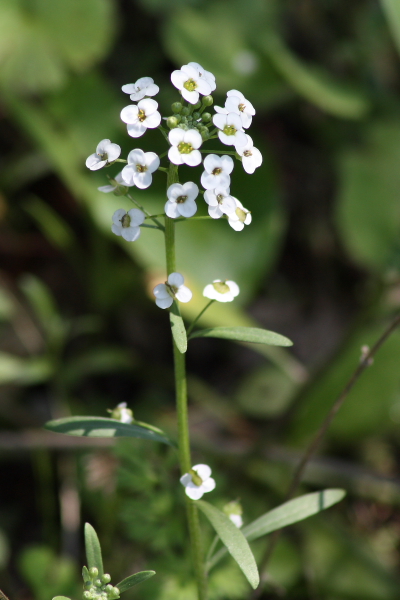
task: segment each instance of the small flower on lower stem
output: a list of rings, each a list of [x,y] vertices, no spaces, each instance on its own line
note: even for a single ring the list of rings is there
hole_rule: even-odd
[[[140,226],[145,221],[145,215],[140,209],[133,208],[127,212],[123,209],[119,209],[114,212],[112,219],[113,224],[111,228],[113,233],[124,238],[127,241],[134,241],[138,239],[141,233]]]
[[[113,143],[108,139],[104,139],[97,145],[96,152],[88,157],[85,164],[91,170],[97,170],[116,160],[120,156],[121,150],[120,145]]]
[[[192,293],[190,289],[184,285],[184,277],[179,273],[175,272],[170,274],[166,282],[162,284],[159,284],[154,288],[153,293],[156,298],[156,305],[163,309],[170,307],[175,299],[181,302],[185,303],[190,301],[192,297]]]
[[[242,158],[242,164],[245,171],[249,174],[254,173],[255,169],[262,164],[262,156],[260,151],[256,148],[254,146],[252,138],[246,134],[247,142],[244,146],[237,146],[236,151]]]
[[[223,507],[223,511],[229,518],[234,524],[237,528],[241,528],[243,524],[242,514],[243,512],[242,507],[239,501],[235,500],[230,502]]]
[[[229,224],[234,230],[239,231],[243,230],[244,225],[248,225],[252,222],[252,217],[251,212],[244,208],[242,204],[238,199],[234,198],[236,204],[236,208],[234,212],[227,215]]]
[[[220,280],[214,280],[212,284],[208,284],[203,291],[203,296],[207,297],[207,298],[221,302],[229,302],[234,300],[234,299],[240,292],[239,286],[233,281],[229,280],[222,281]]]
[[[160,160],[156,153],[152,152],[145,152],[140,149],[133,149],[128,155],[127,160],[128,164],[122,169],[122,177],[128,186],[132,186],[136,185],[139,189],[146,189],[152,184],[152,175],[158,168],[160,164]]]
[[[203,464],[199,464],[192,467],[189,472],[183,475],[180,479],[181,484],[185,487],[185,492],[187,496],[193,500],[197,500],[201,498],[204,493],[212,491],[216,486],[215,480],[210,477],[212,471],[208,465]]]
[[[133,421],[133,411],[127,407],[127,402],[122,402],[117,405],[112,411],[110,409],[109,411],[111,414],[111,418],[118,420],[123,423],[131,424]]]
[[[191,182],[187,182],[184,184],[175,183],[168,187],[167,193],[168,199],[165,205],[165,211],[168,217],[172,218],[176,218],[181,216],[189,218],[195,214],[197,210],[195,199],[198,195],[199,189],[195,183]]]

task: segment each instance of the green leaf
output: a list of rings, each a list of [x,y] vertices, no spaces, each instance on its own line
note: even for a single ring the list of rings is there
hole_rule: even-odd
[[[94,567],[98,569],[100,578],[104,575],[103,564],[101,549],[100,543],[96,532],[92,526],[88,523],[86,523],[84,528],[85,546],[86,554],[88,565],[89,570]]]
[[[51,600],[69,600],[71,599],[64,596],[56,596]]]
[[[85,566],[83,566],[82,571],[82,576],[85,583],[90,582],[91,582],[91,578],[87,567]]]
[[[305,63],[294,55],[276,35],[270,35],[263,38],[260,45],[277,70],[296,91],[308,100],[323,110],[338,117],[350,119],[360,119],[366,116],[370,109],[370,103],[368,97],[353,86],[336,80],[327,72],[316,66]]]
[[[73,247],[76,241],[74,233],[70,227],[55,210],[39,198],[32,195],[24,206],[25,210],[34,218],[39,228],[49,242],[58,248],[65,251]]]
[[[49,358],[45,356],[41,357],[22,358],[5,352],[0,352],[0,385],[13,383],[20,385],[29,385],[42,383],[48,381],[53,375],[54,371],[54,367]]]
[[[212,525],[229,552],[238,564],[252,587],[256,589],[259,584],[259,576],[257,566],[251,550],[241,530],[234,525],[226,515],[205,501],[199,500],[195,503],[209,520]]]
[[[328,489],[319,492],[311,493],[289,501],[274,509],[266,513],[248,525],[242,528],[241,532],[247,540],[252,541],[272,532],[305,519],[318,513],[342,500],[345,495],[345,491],[340,489]],[[226,553],[225,548],[222,548],[210,559],[209,564],[210,568],[216,564]]]
[[[142,582],[146,580],[155,575],[155,571],[150,570],[146,571],[139,572],[130,576],[126,578],[115,586],[120,590],[121,593]]]
[[[123,423],[114,419],[101,417],[79,416],[74,417],[69,417],[51,421],[45,424],[45,428],[56,433],[61,433],[71,435],[89,437],[132,437],[152,440],[164,443],[168,445],[174,445],[161,430],[157,428],[142,422],[136,421],[131,424]]]
[[[279,346],[292,346],[293,344],[289,339],[281,335],[271,331],[252,327],[214,327],[212,328],[199,330],[191,334],[189,339],[197,337],[212,337],[254,343]]]
[[[186,330],[177,303],[174,301],[171,307],[170,314],[171,331],[172,331],[173,338],[178,349],[181,353],[185,353],[187,350],[187,341]]]
[[[396,46],[399,53],[400,53],[400,6],[398,0],[381,0],[382,9],[385,14]]]

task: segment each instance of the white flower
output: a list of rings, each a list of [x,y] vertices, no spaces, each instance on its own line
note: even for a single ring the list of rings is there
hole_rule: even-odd
[[[118,420],[123,423],[131,424],[133,421],[133,414],[132,410],[127,408],[127,402],[122,402],[117,405],[111,412],[111,418]]]
[[[175,299],[179,300],[181,302],[185,303],[190,301],[192,297],[192,293],[189,288],[183,285],[184,279],[180,273],[175,272],[170,274],[167,281],[163,284],[159,284],[154,288],[153,293],[156,298],[156,305],[164,309],[170,307]]]
[[[236,211],[236,201],[230,194],[230,189],[222,186],[219,186],[213,190],[206,190],[204,194],[204,199],[209,206],[208,208],[208,212],[211,217],[215,219],[221,218],[223,214],[230,215]]]
[[[197,65],[197,63],[191,63],[193,64],[183,65],[180,70],[173,71],[171,75],[171,80],[174,86],[181,91],[182,97],[191,104],[196,104],[199,99],[199,94],[206,96],[210,94],[212,90],[212,84],[211,86],[208,79],[205,75],[206,72],[198,65],[201,70],[201,74],[199,69],[192,65]]]
[[[186,131],[180,128],[174,128],[169,133],[168,138],[171,144],[168,154],[169,160],[176,165],[186,164],[189,166],[196,166],[200,164],[202,159],[200,151],[198,149],[202,143],[202,138],[199,132],[195,129],[191,129]]]
[[[239,231],[243,230],[244,226],[250,224],[252,220],[251,212],[244,208],[240,201],[234,197],[236,203],[236,207],[235,212],[228,215],[228,220],[229,224],[234,230]]]
[[[136,138],[141,136],[146,132],[147,128],[155,128],[159,126],[161,121],[161,114],[157,111],[158,103],[154,100],[149,98],[145,98],[136,105],[129,105],[122,109],[120,116],[122,121],[127,124],[127,131],[130,136]]]
[[[218,136],[221,142],[227,145],[242,146],[246,144],[246,135],[243,130],[242,122],[240,116],[234,112],[227,113],[229,114],[218,113],[213,116],[213,124],[219,129]]]
[[[203,296],[207,297],[207,298],[221,302],[231,302],[240,293],[239,286],[233,281],[227,280],[223,281],[219,280],[214,280],[212,284],[208,284],[203,291]]]
[[[227,97],[224,108],[215,105],[215,109],[217,113],[226,114],[233,112],[240,116],[243,128],[247,129],[251,124],[252,118],[255,114],[255,110],[252,104],[246,99],[242,93],[236,90],[231,90],[227,92]]]
[[[241,515],[235,514],[230,514],[229,517],[229,519],[233,522],[236,527],[240,529],[241,528],[243,524],[243,520]]]
[[[152,182],[152,173],[156,171],[160,164],[160,158],[153,152],[145,152],[140,149],[133,149],[128,155],[127,159],[128,163],[121,172],[123,180],[127,186],[131,186],[136,185],[138,188],[143,189],[148,188]]]
[[[156,95],[159,91],[159,87],[154,84],[154,80],[149,77],[142,77],[133,84],[127,84],[121,87],[124,93],[130,94],[130,99],[133,101],[139,101],[147,96],[152,96]]]
[[[111,228],[113,233],[124,238],[127,241],[134,241],[138,239],[141,233],[140,226],[145,221],[145,215],[140,209],[133,208],[127,212],[123,209],[119,209],[114,212],[112,219],[113,224]]]
[[[193,216],[197,210],[195,199],[198,196],[199,190],[198,186],[192,182],[188,182],[184,184],[175,183],[170,186],[167,191],[168,200],[165,206],[165,211],[168,217],[172,218],[176,218],[180,216],[187,217]]]
[[[193,500],[197,500],[201,498],[204,493],[212,491],[216,486],[215,480],[210,477],[212,471],[208,465],[203,464],[199,464],[192,467],[189,472],[183,475],[180,479],[180,481],[185,488],[186,495]]]
[[[210,72],[205,70],[199,63],[193,62],[189,62],[188,65],[193,67],[197,70],[200,77],[207,81],[211,88],[211,92],[215,90],[216,89],[215,76]]]
[[[261,153],[258,149],[254,147],[252,138],[246,134],[247,142],[244,146],[237,146],[236,149],[237,153],[242,157],[242,164],[245,171],[250,174],[254,173],[255,169],[261,165],[263,160]]]
[[[86,166],[91,170],[97,170],[110,163],[116,160],[119,156],[121,152],[120,146],[112,142],[108,139],[104,139],[97,145],[96,152],[88,157],[86,160]]]
[[[214,154],[209,154],[204,160],[204,166],[205,170],[201,177],[201,183],[204,189],[209,190],[215,189],[216,187],[221,186],[227,188],[230,186],[230,174],[234,168],[234,163],[231,157],[227,155],[224,155],[220,157]]]
[[[119,186],[131,187],[131,185],[129,185],[123,180],[122,176],[122,172],[121,172],[109,181],[113,182],[108,185],[98,187],[98,190],[104,193],[109,193],[114,191],[118,189]]]

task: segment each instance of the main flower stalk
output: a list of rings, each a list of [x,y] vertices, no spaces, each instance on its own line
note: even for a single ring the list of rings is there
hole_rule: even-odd
[[[180,468],[182,475],[189,472],[192,464],[191,460],[187,400],[187,386],[185,360],[185,355],[180,352],[173,339],[174,373],[175,379],[178,432],[178,444]],[[201,540],[201,535],[198,511],[194,501],[186,497],[187,516],[189,529],[192,553],[198,593],[198,600],[207,600],[207,581],[205,569],[204,556]],[[176,271],[175,246],[175,220],[165,215],[165,241],[167,276]],[[179,182],[178,167],[170,162],[167,178],[167,189],[173,184]]]

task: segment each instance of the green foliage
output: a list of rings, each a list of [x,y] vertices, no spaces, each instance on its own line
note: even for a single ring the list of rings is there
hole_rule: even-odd
[[[147,580],[155,575],[155,571],[142,571],[128,577],[124,579],[119,583],[115,586],[120,590],[121,593],[142,582]]]
[[[170,312],[170,319],[172,335],[179,352],[184,353],[187,351],[187,341],[186,330],[180,312],[179,307],[176,301],[174,301],[171,307]]]
[[[164,443],[168,445],[174,445],[161,430],[148,424],[136,421],[131,424],[124,423],[113,419],[102,417],[77,416],[64,418],[47,422],[45,428],[56,433],[60,433],[74,436],[95,437],[131,437],[145,439]]]
[[[221,540],[226,547],[228,551],[238,564],[252,587],[255,589],[259,586],[259,576],[257,566],[254,557],[246,540],[242,532],[232,522],[227,515],[220,511],[210,504],[202,500],[198,500],[196,504],[205,515],[212,525]]]
[[[85,543],[85,547],[86,555],[88,566],[89,571],[92,569],[97,569],[99,578],[100,578],[104,575],[103,562],[101,548],[99,540],[96,532],[92,526],[88,523],[86,523],[84,529]]]
[[[42,545],[37,545],[26,548],[20,556],[19,564],[21,573],[33,591],[37,600],[46,600],[61,593],[75,598],[79,593],[78,591],[76,565],[71,559],[64,557],[57,557],[49,547]]]
[[[290,346],[294,344],[287,338],[274,332],[256,328],[244,327],[213,327],[215,328],[202,329],[191,334],[190,338],[201,337],[212,337],[239,341],[253,343],[281,346]]]

